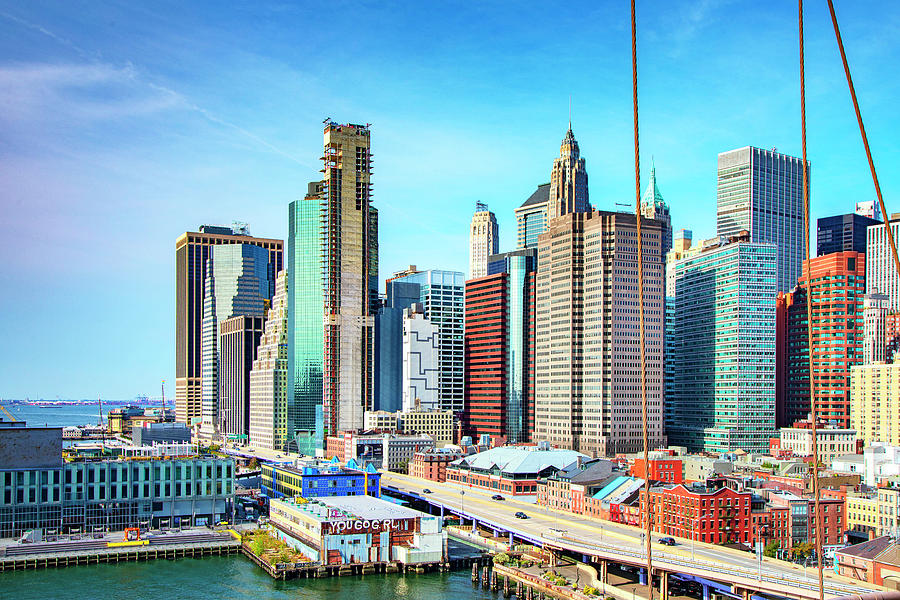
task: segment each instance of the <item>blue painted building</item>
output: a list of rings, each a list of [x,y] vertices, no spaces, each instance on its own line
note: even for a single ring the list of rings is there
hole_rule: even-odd
[[[312,460],[297,466],[265,464],[261,466],[261,491],[268,498],[301,497],[306,499],[324,497],[359,496],[368,495],[376,498],[380,496],[380,474],[370,463],[362,469],[352,458],[346,465],[342,465],[335,459],[329,462]]]

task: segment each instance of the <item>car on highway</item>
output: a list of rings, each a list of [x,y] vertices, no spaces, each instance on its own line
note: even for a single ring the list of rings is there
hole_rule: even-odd
[[[424,494],[429,494],[433,493],[431,489],[426,488],[422,490]]]
[[[514,516],[517,518],[522,519],[529,519],[528,515],[521,511],[517,511]]]
[[[670,537],[659,538],[658,542],[663,545],[670,546],[675,546],[677,542],[676,542],[674,538]]]
[[[499,494],[496,494],[491,497],[494,500],[500,501],[505,500],[504,496],[503,496]]]

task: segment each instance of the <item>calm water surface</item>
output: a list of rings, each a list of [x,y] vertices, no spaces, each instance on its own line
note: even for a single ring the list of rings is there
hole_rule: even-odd
[[[139,563],[107,564],[29,571],[0,573],[0,600],[110,599],[141,600],[212,600],[249,599],[258,600],[291,599],[316,600],[480,600],[495,600],[495,595],[472,586],[469,570],[450,573],[372,575],[361,577],[275,581],[242,555],[197,559],[161,560]],[[99,408],[95,406],[70,406],[49,409],[27,406],[12,411],[16,418],[35,426],[59,426],[96,424]]]
[[[79,600],[108,599],[147,600],[216,600],[239,599],[267,600],[280,599],[331,600],[496,600],[497,596],[472,585],[469,570],[450,573],[369,575],[364,577],[349,577],[276,581],[243,556],[151,561],[142,563],[108,564],[0,573],[0,598],[14,600],[75,599]]]

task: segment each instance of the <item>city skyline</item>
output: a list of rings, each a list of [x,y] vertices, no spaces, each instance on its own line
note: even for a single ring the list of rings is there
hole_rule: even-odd
[[[254,236],[287,240],[287,204],[302,198],[308,181],[318,178],[321,119],[331,116],[342,122],[373,122],[374,204],[379,210],[380,280],[411,262],[425,269],[468,271],[468,225],[474,200],[488,202],[500,221],[501,253],[516,248],[513,210],[550,177],[550,166],[566,128],[566,101],[573,95],[572,127],[587,163],[592,204],[613,211],[617,202],[633,204],[626,12],[608,7],[561,16],[536,7],[512,18],[501,8],[462,8],[445,21],[443,43],[410,25],[428,19],[416,9],[358,10],[382,29],[370,53],[352,67],[308,49],[330,34],[313,30],[316,7],[289,9],[287,15],[263,6],[256,26],[245,25],[240,10],[205,21],[207,7],[175,8],[163,17],[128,7],[51,8],[0,3],[0,53],[2,152],[9,169],[0,174],[10,234],[3,239],[2,306],[12,318],[4,336],[3,397],[129,398],[139,393],[155,394],[164,378],[169,399],[175,397],[171,240],[201,225],[248,221]],[[760,15],[732,4],[709,3],[684,11],[639,4],[642,186],[646,184],[653,154],[676,230],[687,226],[699,240],[715,234],[716,154],[751,144],[799,156],[794,9]],[[854,203],[874,197],[825,12],[809,10],[807,39],[810,160],[815,174],[812,218],[853,212]],[[880,75],[900,52],[900,43],[888,38],[900,10],[887,4],[879,20],[849,5],[837,7],[890,213],[900,180],[885,169],[897,156],[891,105],[898,84]],[[757,40],[761,30],[767,35],[761,59],[778,57],[778,66],[739,65],[733,79],[722,79],[722,66]],[[540,38],[530,21],[571,31],[577,39],[571,57],[557,64],[554,41]],[[328,73],[337,66],[372,90],[359,98],[338,95],[343,86]],[[246,46],[223,49],[235,34],[247,37]],[[408,45],[422,45],[421,56],[403,58]],[[495,61],[479,64],[486,47],[495,48]],[[715,31],[724,22],[740,22],[725,35]],[[374,39],[361,33],[354,55]],[[303,36],[289,37],[289,28],[304,24]],[[600,43],[587,34],[598,29],[608,33]],[[409,168],[409,154],[427,167]],[[715,60],[706,56],[711,46],[721,51]],[[486,147],[503,148],[487,158]]]

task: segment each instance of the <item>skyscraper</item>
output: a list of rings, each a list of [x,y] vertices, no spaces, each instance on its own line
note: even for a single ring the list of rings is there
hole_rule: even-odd
[[[784,298],[786,319],[783,342],[778,341],[785,351],[777,353],[777,360],[786,363],[777,370],[783,379],[778,385],[784,396],[777,399],[780,406],[778,427],[789,427],[797,421],[806,419],[811,410],[809,374],[809,351],[806,302],[812,293],[813,352],[817,418],[842,428],[850,427],[850,373],[853,366],[862,364],[864,340],[860,333],[864,330],[863,301],[865,289],[865,254],[849,251],[815,257],[808,262],[811,283],[807,281],[806,266],[795,290]]]
[[[538,236],[547,229],[550,183],[540,184],[523,204],[514,210],[517,226],[517,249],[532,248],[538,248]]]
[[[887,295],[873,292],[865,295],[863,302],[864,335],[863,350],[863,364],[870,364],[876,362],[884,362],[887,358],[887,344],[888,340],[887,327],[888,309],[889,299]]]
[[[675,263],[676,292],[675,296],[674,345],[675,390],[670,402],[666,430],[670,443],[685,446],[694,451],[724,452],[736,449],[758,452],[768,449],[769,439],[775,434],[776,402],[776,322],[775,313],[777,248],[773,245],[721,239],[719,243],[703,243],[700,250]]]
[[[245,441],[249,436],[250,414],[250,382],[251,370],[256,350],[263,332],[264,318],[260,316],[246,316],[242,315],[226,319],[219,325],[220,360],[219,367],[220,393],[218,414],[219,420],[219,430],[223,436],[234,435]]]
[[[283,270],[276,278],[276,290],[265,323],[265,328],[257,349],[250,376],[250,405],[249,428],[250,445],[259,448],[280,451],[287,450],[289,438],[287,402],[288,345],[287,284],[287,275]]]
[[[269,260],[269,250],[260,246],[242,243],[211,247],[207,261],[201,347],[202,365],[202,428],[201,432],[205,438],[212,438],[221,432],[223,417],[221,411],[223,398],[221,326],[223,322],[234,317],[263,317],[274,288],[274,269]],[[244,365],[249,376],[250,361]]]
[[[322,413],[323,393],[324,330],[323,255],[324,236],[321,215],[322,182],[310,182],[305,198],[289,203],[289,230],[287,242],[287,288],[288,348],[286,411],[286,437],[290,449],[314,456],[316,448],[322,446],[324,426]]]
[[[325,435],[362,428],[364,420],[364,411],[373,407],[374,317],[377,305],[378,274],[377,211],[371,204],[371,170],[370,131],[368,126],[349,124],[343,125],[328,120],[324,129],[323,182],[322,188],[324,301],[323,425]]]
[[[893,213],[890,217],[889,224],[880,223],[869,226],[867,230],[866,267],[866,277],[867,293],[881,293],[888,295],[889,312],[900,312],[900,276],[897,272],[887,233],[887,227],[890,226],[896,244],[900,247],[900,213]]]
[[[409,283],[418,284],[420,292],[419,301],[424,307],[425,317],[438,327],[439,346],[438,361],[438,384],[440,409],[445,410],[462,411],[464,401],[464,274],[460,272],[431,269],[395,279],[391,283]]]
[[[485,276],[487,269],[487,261],[489,256],[499,252],[499,228],[495,214],[489,211],[487,204],[478,201],[470,226],[470,274],[472,278]]]
[[[804,226],[804,207],[801,159],[753,147],[746,147],[718,154],[717,213],[717,236],[730,238],[745,230],[750,233],[750,241],[754,243],[774,243],[777,247],[777,280],[776,291],[791,291],[801,274],[805,250],[806,230]]]
[[[655,163],[651,168],[650,177],[646,188],[642,196],[641,205],[641,210],[642,216],[659,221],[663,223],[663,230],[662,251],[664,256],[672,248],[673,242],[673,232],[671,222],[670,208],[663,198],[657,184],[655,169]]]
[[[879,224],[877,220],[854,213],[826,217],[817,219],[817,255],[821,256],[832,253],[850,251],[862,253],[866,252],[867,237],[866,233],[868,226]]]
[[[530,441],[534,415],[534,304],[536,248],[529,248],[492,256],[489,260],[487,276],[466,281],[465,340],[465,408],[463,421],[466,433],[475,437],[485,434],[500,438],[499,442],[521,443]]]
[[[230,244],[250,244],[260,246],[268,250],[273,273],[282,269],[282,241],[277,239],[255,238],[250,236],[246,226],[237,225],[229,227],[202,225],[197,232],[186,232],[176,240],[176,365],[176,417],[179,421],[191,424],[200,422],[202,411],[201,373],[202,369],[202,327],[204,300],[204,285],[207,262],[211,247]],[[269,297],[275,292],[273,284]]]
[[[422,305],[417,303],[403,310],[402,377],[403,384],[402,411],[407,412],[420,409],[435,410],[439,408],[438,389],[438,368],[439,334],[435,325],[425,318]]]
[[[674,364],[675,348],[675,334],[674,330],[675,308],[675,263],[691,253],[698,253],[700,248],[692,248],[692,230],[682,229],[675,233],[672,247],[665,255],[665,323],[664,346],[664,403],[666,424],[673,419],[671,400],[674,396],[675,382],[675,368]]]
[[[383,304],[375,316],[374,388],[374,410],[396,412],[402,410],[403,382],[403,310],[420,301],[420,285],[395,280],[405,275],[399,275],[386,281],[386,292]],[[413,267],[407,274],[419,273]]]
[[[549,229],[540,236],[536,294],[535,422],[534,439],[594,455],[607,456],[622,452],[634,452],[643,447],[641,413],[642,403],[636,218],[635,214],[595,211],[588,213],[573,213],[551,220]],[[642,225],[648,419],[650,445],[656,448],[665,444],[663,429],[663,365],[664,285],[661,247],[662,223],[644,218]]]
[[[585,159],[580,157],[580,152],[578,144],[574,137],[570,123],[569,128],[561,144],[559,158],[555,159],[552,167],[548,203],[548,219],[551,220],[559,216],[574,213],[583,213],[590,210],[590,204],[588,194],[588,178],[585,166]]]

